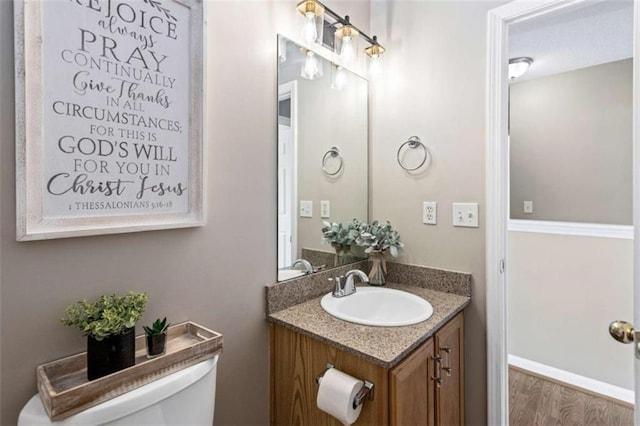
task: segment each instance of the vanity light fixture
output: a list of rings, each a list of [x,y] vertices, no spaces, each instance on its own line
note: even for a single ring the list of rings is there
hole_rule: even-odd
[[[365,54],[369,57],[370,77],[379,74],[379,67],[380,58],[385,50],[378,42],[376,36],[370,37],[351,23],[348,15],[343,18],[318,0],[302,0],[297,5],[297,11],[306,18],[303,27],[303,41],[308,44],[316,43],[323,44],[323,30],[325,26],[324,17],[329,16],[333,21],[325,23],[327,27],[336,28],[334,35],[334,50],[340,57],[341,65],[348,68],[353,66],[357,63],[360,52],[358,48],[358,41],[361,36],[371,45],[365,49]]]
[[[347,82],[347,76],[346,72],[342,66],[337,64],[332,64],[332,81],[331,88],[335,90],[340,91],[346,86]]]
[[[304,22],[302,32],[302,38],[304,42],[308,44],[317,43],[322,43],[323,38],[324,18],[325,7],[319,2],[315,0],[303,0],[297,4],[297,11],[304,16]]]
[[[385,53],[385,48],[380,45],[377,40],[377,36],[373,36],[372,44],[364,50],[369,59],[369,64],[368,68],[369,76],[370,80],[374,81],[380,78],[381,72],[381,56]]]
[[[305,55],[305,60],[302,66],[301,73],[301,77],[311,80],[321,77],[323,75],[321,62],[317,58],[314,52],[303,48]]]
[[[533,62],[533,59],[528,57],[516,57],[518,58],[513,58],[509,60],[508,71],[508,76],[510,80],[514,80],[525,74]]]
[[[350,24],[349,16],[345,16],[343,26],[335,30],[335,50],[340,56],[344,65],[348,67],[352,67],[357,63],[358,41],[359,32],[355,27]]]

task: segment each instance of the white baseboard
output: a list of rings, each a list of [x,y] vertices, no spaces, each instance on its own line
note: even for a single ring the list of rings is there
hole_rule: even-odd
[[[508,357],[508,363],[513,366],[561,382],[577,387],[585,389],[588,391],[621,401],[630,404],[635,404],[635,396],[634,391],[582,376],[546,365],[509,354]]]

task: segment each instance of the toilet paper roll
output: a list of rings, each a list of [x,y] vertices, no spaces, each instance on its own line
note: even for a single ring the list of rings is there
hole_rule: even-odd
[[[317,398],[317,404],[318,408],[334,417],[346,425],[351,425],[356,421],[362,410],[363,404],[353,409],[353,402],[357,393],[364,385],[363,381],[357,379],[340,371],[335,368],[330,368],[325,373],[320,382]]]

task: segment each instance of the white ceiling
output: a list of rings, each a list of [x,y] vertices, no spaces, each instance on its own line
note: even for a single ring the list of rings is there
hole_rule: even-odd
[[[605,0],[603,1],[592,1],[584,6],[573,8],[569,11],[535,18],[511,25],[509,29],[509,57],[531,57],[534,61],[527,73],[514,81],[517,82],[629,58],[633,56],[633,0]]]

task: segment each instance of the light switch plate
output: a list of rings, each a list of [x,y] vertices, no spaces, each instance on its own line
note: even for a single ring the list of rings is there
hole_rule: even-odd
[[[300,217],[306,217],[310,218],[313,217],[312,210],[313,212],[313,201],[302,201],[301,199],[299,209],[299,213]]]
[[[524,201],[523,204],[523,213],[529,214],[533,214],[533,201]]]
[[[478,203],[453,203],[453,227],[478,227]]]
[[[437,222],[437,204],[438,203],[434,202],[424,201],[422,210],[423,216],[423,224],[430,224],[435,225]]]
[[[330,201],[328,200],[321,200],[320,205],[320,212],[321,218],[330,218]]]

